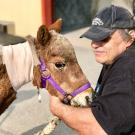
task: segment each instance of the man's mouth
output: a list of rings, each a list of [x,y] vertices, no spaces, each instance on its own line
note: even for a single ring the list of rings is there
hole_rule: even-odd
[[[96,55],[100,55],[105,54],[105,51],[94,51],[95,56]]]

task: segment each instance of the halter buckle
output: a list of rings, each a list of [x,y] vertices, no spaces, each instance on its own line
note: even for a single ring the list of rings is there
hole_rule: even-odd
[[[73,97],[71,94],[66,94],[64,97],[62,102],[65,104],[70,105],[71,103],[71,101]]]
[[[50,73],[48,69],[44,69],[46,70],[42,70],[41,74],[42,78],[47,79],[51,76]]]

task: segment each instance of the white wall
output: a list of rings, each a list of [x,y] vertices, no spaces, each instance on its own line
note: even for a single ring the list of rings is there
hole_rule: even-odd
[[[114,5],[121,6],[128,9],[132,14],[132,4],[133,0],[98,0],[97,4],[98,2],[98,11],[103,8],[112,4]]]
[[[98,11],[104,8],[105,7],[109,6],[110,4],[111,6],[111,0],[99,0],[98,5]]]
[[[128,9],[132,14],[132,4],[133,0],[112,0],[112,4],[119,6],[121,6]]]
[[[15,33],[16,35],[25,36],[29,34],[33,35],[34,37],[36,34],[36,32],[38,28],[41,24],[42,23],[41,6],[41,0],[0,0],[0,20],[9,21],[11,21],[15,23]]]

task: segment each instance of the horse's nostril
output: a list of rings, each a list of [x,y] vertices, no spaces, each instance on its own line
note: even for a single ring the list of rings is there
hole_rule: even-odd
[[[71,100],[67,98],[64,98],[62,102],[67,105],[70,105],[71,103],[70,104]]]
[[[85,98],[88,105],[91,106],[91,101],[89,96],[86,96]]]

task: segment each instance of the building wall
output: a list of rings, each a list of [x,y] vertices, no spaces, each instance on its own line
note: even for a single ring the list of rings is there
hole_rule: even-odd
[[[98,6],[98,11],[99,11],[105,7],[110,6],[111,5],[111,1],[113,0],[98,0],[97,6],[98,4],[97,8]]]
[[[35,36],[38,28],[42,23],[42,17],[41,0],[0,0],[0,21],[7,21],[14,22],[15,26],[15,33],[16,35],[25,36],[29,34]],[[90,0],[91,5],[90,11],[87,12],[91,12],[91,18],[93,18],[92,16],[99,10],[106,6],[110,5],[111,4],[120,5],[126,7],[131,10],[131,4],[132,0],[118,0],[120,1],[114,0]],[[88,20],[89,22],[87,23],[90,23],[90,19]],[[71,15],[72,14],[68,15],[71,16]],[[80,13],[78,16],[80,15],[81,17]],[[88,2],[89,0],[87,1]],[[72,19],[71,20],[72,22]]]
[[[132,5],[133,1],[134,0],[112,0],[112,4],[119,6],[121,6],[128,9],[132,14],[133,12],[132,6],[134,5]]]
[[[39,26],[41,25],[42,21],[41,0],[0,0],[0,20],[5,21],[7,21],[14,22],[15,26],[15,33],[16,35],[25,36],[29,34],[33,35],[34,37],[36,34],[36,32]]]
[[[132,9],[133,11],[132,6],[133,0],[98,0],[98,10],[102,9],[103,8],[112,4],[114,5],[121,6],[128,9],[132,14]]]
[[[74,30],[77,29],[88,26],[90,25],[92,13],[91,9],[92,5],[92,1],[95,1],[93,0],[85,0],[85,3],[84,0],[70,0],[70,3],[69,0],[54,0],[54,14],[53,12],[54,16],[53,19],[56,20],[58,18],[62,18],[63,20],[63,26],[62,31],[65,32],[69,32]]]

